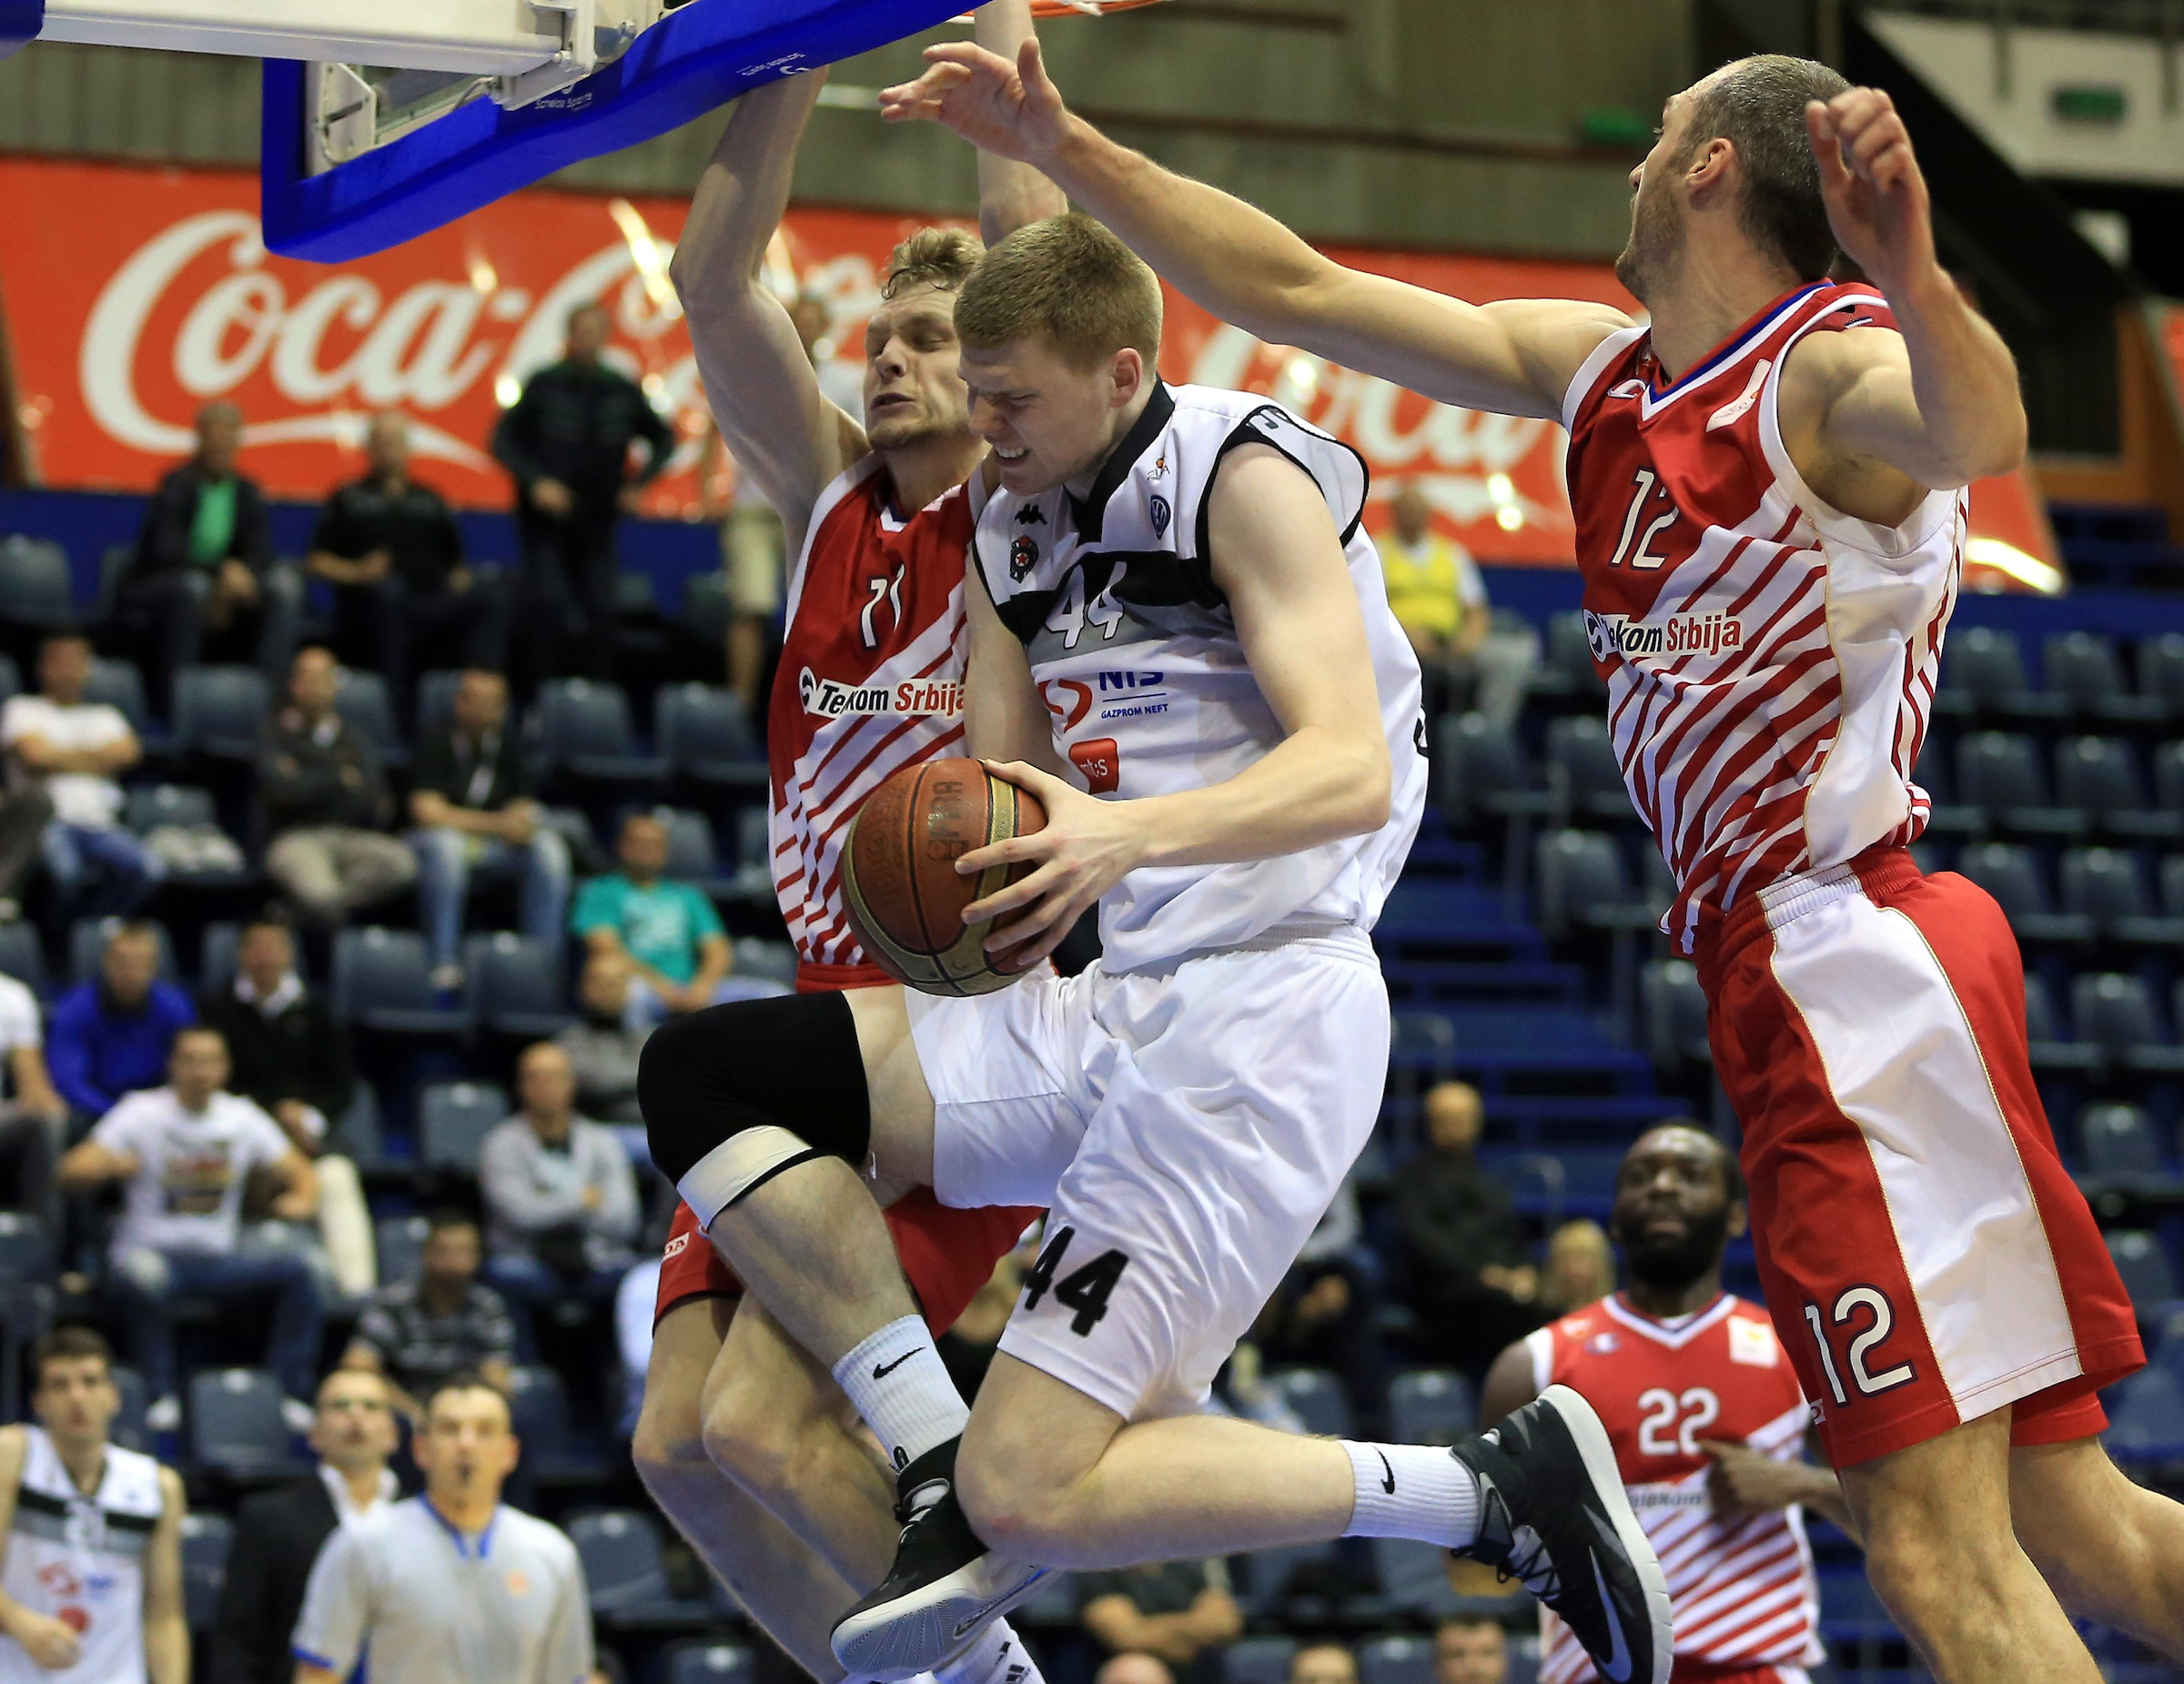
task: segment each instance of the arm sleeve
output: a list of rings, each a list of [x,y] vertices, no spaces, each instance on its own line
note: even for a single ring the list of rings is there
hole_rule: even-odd
[[[1458,599],[1466,609],[1476,610],[1489,607],[1489,600],[1482,576],[1473,558],[1463,546],[1451,544],[1456,571]]]
[[[259,1660],[268,1655],[287,1653],[288,1633],[268,1633],[269,1549],[262,1514],[248,1502],[238,1514],[234,1541],[226,1564],[217,1611],[206,1639],[206,1684],[257,1684]]]
[[[480,1152],[480,1184],[487,1207],[501,1221],[519,1231],[530,1233],[583,1219],[587,1213],[581,1203],[581,1184],[571,1183],[565,1193],[542,1192],[523,1170],[523,1144],[515,1132],[528,1127],[519,1121],[500,1125],[489,1134]]]
[[[536,408],[532,398],[532,382],[527,382],[516,403],[501,415],[491,438],[491,453],[514,476],[526,491],[534,480],[548,475],[532,453],[531,443],[535,429]]]
[[[349,1677],[362,1649],[370,1616],[369,1563],[350,1530],[337,1528],[322,1549],[309,1577],[299,1618],[290,1639],[292,1654],[343,1678]]]
[[[48,1048],[48,1073],[56,1089],[76,1111],[100,1117],[112,1108],[115,1098],[95,1084],[88,1019],[91,1008],[78,999],[66,1000],[55,1013]]]
[[[725,931],[717,911],[705,894],[692,885],[684,885],[692,904],[693,941],[702,941],[713,936],[724,936]]]
[[[191,482],[183,470],[177,470],[163,479],[149,501],[134,571],[139,578],[190,565],[189,535],[195,499],[187,490]]]
[[[581,938],[595,929],[617,927],[618,922],[610,908],[612,891],[610,879],[602,877],[588,880],[578,890],[571,915],[571,931]]]
[[[542,1676],[546,1684],[589,1684],[596,1664],[587,1589],[581,1563],[571,1545],[566,1575],[561,1578],[553,1624],[545,1648],[546,1660]]]
[[[249,1154],[251,1168],[268,1166],[283,1159],[293,1149],[293,1143],[269,1114],[253,1103],[246,1102],[249,1108],[248,1132],[244,1141]]]
[[[644,486],[663,473],[675,445],[675,437],[670,426],[641,392],[635,435],[644,439],[648,447],[646,465],[632,482],[635,486]]]

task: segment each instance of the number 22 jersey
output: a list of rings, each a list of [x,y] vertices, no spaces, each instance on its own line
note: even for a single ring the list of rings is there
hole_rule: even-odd
[[[1824,1659],[1817,1639],[1817,1586],[1800,1511],[1794,1508],[1724,1522],[1713,1514],[1703,1442],[1728,1440],[1788,1462],[1801,1457],[1811,1413],[1765,1310],[1726,1293],[1693,1316],[1663,1321],[1636,1313],[1618,1294],[1527,1336],[1536,1385],[1568,1385],[1592,1405],[1608,1430],[1633,1509],[1660,1558],[1670,1588],[1678,1675],[1689,1665],[1716,1671],[1800,1668]],[[1598,1677],[1570,1629],[1543,1609],[1544,1649],[1540,1684],[1575,1684]]]

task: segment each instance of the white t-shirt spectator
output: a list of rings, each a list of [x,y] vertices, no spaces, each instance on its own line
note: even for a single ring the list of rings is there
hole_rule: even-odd
[[[132,733],[127,719],[117,708],[103,703],[58,704],[40,695],[27,694],[12,697],[0,711],[0,746],[12,751],[24,738],[39,737],[53,748],[68,752],[104,748],[126,740]],[[114,779],[87,773],[56,773],[46,780],[46,789],[54,804],[56,818],[63,822],[95,829],[112,828],[116,822],[123,805],[123,791]],[[26,779],[22,768],[11,761],[11,782],[18,785]]]
[[[288,1137],[266,1112],[248,1099],[223,1092],[214,1095],[201,1114],[186,1111],[170,1086],[131,1093],[119,1101],[94,1128],[90,1137],[104,1147],[136,1155],[142,1167],[127,1183],[114,1245],[117,1253],[141,1247],[197,1254],[232,1252],[239,1240],[241,1206],[248,1174],[283,1159],[292,1148]]]
[[[0,973],[0,1093],[7,1092],[10,1083],[6,1060],[15,1051],[26,1047],[36,1050],[42,1046],[42,1027],[38,1005],[30,990],[15,978]]]

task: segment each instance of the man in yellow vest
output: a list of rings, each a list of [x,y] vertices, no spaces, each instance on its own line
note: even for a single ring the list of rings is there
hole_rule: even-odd
[[[1522,707],[1527,679],[1537,660],[1537,638],[1519,621],[1511,630],[1495,628],[1481,575],[1472,557],[1461,544],[1432,528],[1432,506],[1415,479],[1403,482],[1390,506],[1394,525],[1377,540],[1390,609],[1413,645],[1425,676],[1431,712],[1468,704],[1504,725],[1513,725]]]

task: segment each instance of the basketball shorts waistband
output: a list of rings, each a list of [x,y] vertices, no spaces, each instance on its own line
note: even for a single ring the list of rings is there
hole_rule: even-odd
[[[1906,847],[1896,843],[1877,843],[1866,849],[1849,861],[1781,877],[1733,907],[1710,932],[1703,932],[1694,956],[1703,984],[1710,990],[1723,967],[1750,943],[1845,898],[1906,886],[1924,876]]]

